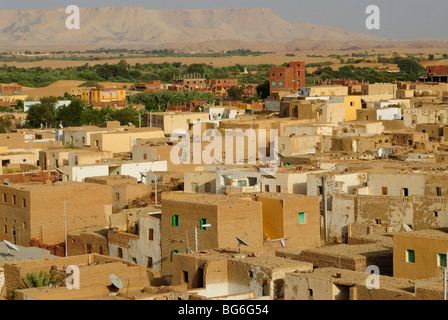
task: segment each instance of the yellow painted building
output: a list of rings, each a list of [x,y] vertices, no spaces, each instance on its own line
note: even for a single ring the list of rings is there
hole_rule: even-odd
[[[71,95],[80,99],[87,103],[102,102],[113,102],[126,100],[126,88],[94,88],[83,87],[71,89]]]
[[[243,103],[238,103],[233,105],[234,107],[246,110],[250,110],[252,109],[251,106],[252,108],[251,104]]]
[[[393,276],[398,278],[417,279],[423,279],[439,277],[443,276],[443,270],[447,264],[448,238],[448,233],[444,230],[421,230],[419,231],[406,232],[394,234],[393,238],[394,242],[393,249]]]
[[[293,194],[264,193],[259,196],[256,196],[255,201],[262,203],[263,239],[266,241],[276,241],[280,244],[280,240],[284,240],[284,246],[288,248],[313,248],[321,246],[320,225],[320,216],[319,201],[318,197]],[[251,198],[240,198],[243,200],[254,200]]]
[[[345,96],[344,98],[345,112],[345,121],[356,121],[357,119],[357,110],[362,109],[362,104],[361,97],[359,96]]]
[[[25,101],[27,97],[29,96],[21,94],[23,95],[0,95],[0,102],[15,102],[19,100]]]

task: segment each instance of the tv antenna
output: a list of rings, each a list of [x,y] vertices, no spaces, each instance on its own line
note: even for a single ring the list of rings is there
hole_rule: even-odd
[[[8,250],[8,255],[12,256],[11,255],[11,250],[16,251],[20,251],[20,249],[15,245],[6,240],[3,240],[3,241],[5,244]]]
[[[141,180],[143,181],[143,178],[147,178],[147,176],[141,172],[139,172],[141,176]]]
[[[241,254],[241,245],[248,246],[249,246],[245,241],[240,238],[236,236],[235,235],[236,240],[237,238],[239,251]]]
[[[112,287],[117,291],[118,291],[124,287],[122,282],[120,278],[114,274],[110,274],[109,276],[110,280],[112,283]]]

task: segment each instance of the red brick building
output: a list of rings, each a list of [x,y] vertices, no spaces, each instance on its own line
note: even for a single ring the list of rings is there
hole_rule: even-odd
[[[12,85],[3,85],[5,86],[0,86],[0,95],[22,95],[22,86]]]
[[[305,87],[305,62],[290,62],[287,67],[280,67],[270,68],[270,89],[271,93],[281,91],[298,91],[301,87]]]
[[[436,66],[428,66],[426,69],[426,78],[428,81],[435,82],[444,82],[444,83],[448,82],[448,66],[446,65],[438,65]]]
[[[159,91],[159,90],[162,91],[162,84],[160,80],[153,80],[155,81],[150,81],[147,83],[140,83],[134,84],[134,89],[138,91],[148,92]]]
[[[172,85],[175,86],[183,87],[185,92],[186,91],[198,91],[205,90],[207,87],[207,80],[204,78],[186,78],[182,79],[177,79],[173,80]]]
[[[213,93],[218,93],[222,94],[224,90],[226,91],[233,87],[238,87],[238,79],[212,79],[207,81],[208,86],[212,92]]]

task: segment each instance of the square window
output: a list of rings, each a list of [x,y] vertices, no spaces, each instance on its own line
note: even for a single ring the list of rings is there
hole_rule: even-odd
[[[203,226],[209,224],[207,223],[207,219],[202,218],[201,220],[200,218],[200,227],[201,225],[200,229],[203,230],[207,230],[207,228]]]
[[[299,224],[305,224],[306,222],[306,213],[299,213],[298,216],[298,220]]]
[[[188,283],[189,281],[189,276],[187,271],[183,271],[182,274],[182,276],[183,274],[182,279],[184,283]]]
[[[154,237],[153,238],[154,230],[152,229],[148,229],[148,239],[149,241],[153,241]]]
[[[446,261],[446,254],[438,254],[438,266],[441,267],[445,267],[447,266]]]
[[[415,251],[413,250],[408,250],[410,249],[406,250],[406,262],[411,263],[415,263]]]
[[[409,196],[409,192],[408,188],[403,188],[403,196],[408,197]]]
[[[210,183],[206,183],[205,186],[205,192],[209,193],[211,190],[211,184]]]
[[[179,227],[179,216],[177,215],[173,215],[172,218],[172,225],[176,227]]]
[[[198,193],[198,184],[196,183],[192,183],[192,188],[194,193]]]

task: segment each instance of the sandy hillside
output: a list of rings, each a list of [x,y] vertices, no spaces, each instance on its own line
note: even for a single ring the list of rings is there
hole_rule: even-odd
[[[35,99],[38,99],[42,97],[51,96],[63,96],[65,92],[70,93],[71,89],[75,88],[85,82],[83,81],[61,80],[54,83],[49,86],[41,88],[35,88],[23,87],[23,93]],[[128,83],[123,83],[103,82],[99,82],[104,88],[121,87],[125,85],[129,87],[131,85]]]
[[[198,43],[206,41],[234,40],[248,42],[271,41],[291,41],[295,39],[302,38],[317,40],[336,40],[340,41],[355,40],[378,40],[374,36],[352,32],[335,28],[304,23],[293,24],[286,21],[274,14],[270,9],[254,8],[220,9],[166,10],[147,10],[141,7],[84,7],[80,8],[80,16],[82,20],[82,24],[79,30],[69,30],[65,28],[65,23],[68,16],[63,9],[0,10],[0,29],[5,31],[0,34],[0,44],[13,47],[80,45],[93,45],[99,47],[136,46],[153,46],[175,43]]]

